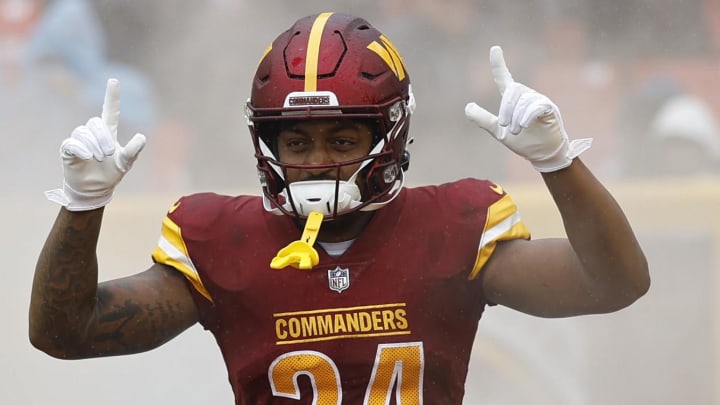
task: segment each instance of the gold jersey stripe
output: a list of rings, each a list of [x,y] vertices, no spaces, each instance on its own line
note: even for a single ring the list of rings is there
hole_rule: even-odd
[[[310,32],[306,55],[305,74],[305,92],[312,92],[317,91],[317,76],[322,35],[326,24],[333,12],[319,14],[314,23]]]
[[[468,279],[475,279],[494,251],[498,241],[518,239],[530,239],[530,233],[528,229],[521,219],[515,204],[509,195],[506,195],[490,206],[488,210],[486,223],[478,249],[476,260]]]
[[[183,274],[191,283],[194,288],[202,295],[211,302],[213,302],[212,297],[203,284],[200,278],[196,268],[190,257],[182,236],[180,227],[169,218],[165,217],[162,223],[161,235],[159,239],[158,244],[152,253],[152,257],[156,262],[167,265],[174,268]]]

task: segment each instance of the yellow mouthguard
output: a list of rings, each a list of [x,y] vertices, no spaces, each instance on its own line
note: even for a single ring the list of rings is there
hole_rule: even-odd
[[[323,214],[316,212],[311,212],[308,217],[300,240],[294,241],[284,248],[280,250],[271,262],[270,267],[274,269],[282,269],[288,266],[304,270],[309,270],[319,263],[319,256],[317,251],[313,246],[319,232],[323,219]]]

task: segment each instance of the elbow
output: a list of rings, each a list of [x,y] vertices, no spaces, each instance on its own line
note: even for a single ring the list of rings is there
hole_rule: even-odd
[[[63,351],[51,342],[51,340],[44,337],[30,330],[29,336],[29,340],[31,345],[36,349],[52,357],[61,359],[66,358],[63,354]]]
[[[41,328],[37,324],[31,315],[29,322],[29,328],[28,335],[30,344],[36,349],[49,354],[52,352],[52,346],[50,343],[50,339],[47,338],[48,333]]]
[[[642,278],[642,281],[636,286],[637,298],[638,299],[643,296],[649,291],[651,284],[651,280],[650,276],[648,272],[646,272]]]
[[[74,347],[67,339],[63,339],[59,336],[51,336],[53,332],[48,332],[36,329],[31,327],[29,331],[29,341],[32,346],[38,350],[54,358],[67,360],[83,358],[72,348]]]
[[[621,286],[615,286],[613,289],[614,293],[610,295],[613,296],[610,312],[616,311],[627,307],[633,304],[646,294],[649,290],[651,285],[651,280],[646,260],[643,258],[639,263],[627,269],[626,273],[628,276]]]
[[[649,276],[643,278],[643,280],[634,283],[630,286],[623,290],[623,294],[618,301],[618,306],[617,310],[625,308],[633,304],[646,294],[649,290],[650,286],[650,280]]]
[[[649,291],[651,284],[651,280],[648,262],[643,254],[638,260],[638,263],[634,267],[632,273],[634,276],[632,280],[630,289],[634,295],[633,302],[645,295]]]
[[[40,334],[35,333],[31,330],[29,334],[29,340],[31,345],[38,350],[50,356],[55,358],[62,359],[67,358],[63,350],[55,344],[52,340],[45,337]]]

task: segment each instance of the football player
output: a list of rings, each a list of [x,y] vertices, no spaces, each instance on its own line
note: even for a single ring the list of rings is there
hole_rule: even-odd
[[[558,317],[611,312],[629,306],[649,289],[648,263],[620,207],[577,157],[591,145],[589,140],[569,141],[558,109],[547,97],[513,80],[498,46],[490,50],[492,75],[503,98],[497,116],[471,102],[466,107],[467,118],[538,169],[562,216],[568,238],[532,240],[511,197],[499,185],[487,180],[469,179],[418,188],[403,187],[410,159],[408,130],[415,103],[405,62],[391,41],[364,19],[334,12],[303,17],[276,38],[259,61],[246,111],[262,189],[262,196],[229,196],[207,193],[181,197],[168,210],[150,268],[135,275],[98,284],[96,248],[104,207],[144,146],[145,138],[138,134],[123,146],[118,142],[119,83],[110,79],[101,115],[74,130],[60,149],[65,172],[63,188],[47,192],[50,199],[63,205],[37,263],[30,307],[30,338],[33,345],[54,357],[72,359],[139,353],[158,347],[198,322],[214,335],[225,361],[237,404],[420,404],[461,404],[470,354],[479,319],[488,305],[502,305],[539,317]]]

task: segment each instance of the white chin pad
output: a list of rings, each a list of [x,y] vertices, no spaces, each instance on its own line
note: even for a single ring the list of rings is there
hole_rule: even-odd
[[[353,182],[329,180],[310,180],[291,183],[288,187],[296,211],[299,215],[306,216],[314,211],[327,215],[339,214],[345,211],[356,207],[361,204],[361,193],[359,187]],[[284,207],[290,211],[294,210],[289,197]],[[334,212],[335,208],[335,204],[336,184],[338,187],[338,193],[337,212]]]

